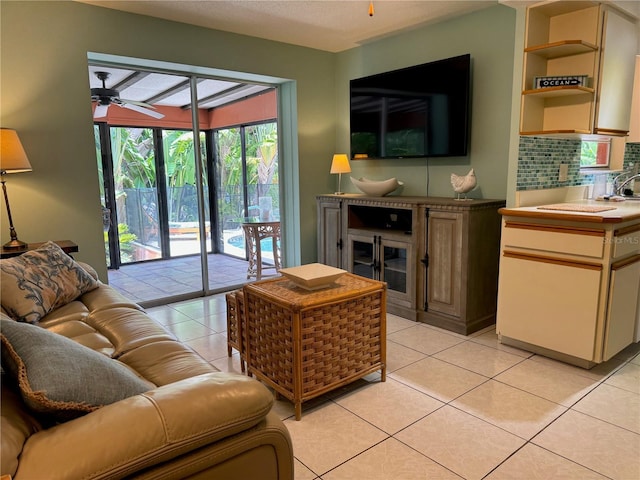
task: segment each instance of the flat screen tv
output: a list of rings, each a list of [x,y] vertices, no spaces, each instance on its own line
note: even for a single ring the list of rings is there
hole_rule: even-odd
[[[351,158],[376,158],[380,159],[418,157],[446,157],[467,155],[469,137],[470,109],[470,54],[459,56],[361,78],[350,81],[350,116]]]

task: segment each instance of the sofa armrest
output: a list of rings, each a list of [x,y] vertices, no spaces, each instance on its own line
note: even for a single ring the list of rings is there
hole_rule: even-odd
[[[71,421],[39,432],[31,436],[24,446],[15,480],[23,478],[46,478],[51,479],[74,478],[95,479],[104,478],[114,479],[124,477],[142,469],[174,458],[193,450],[253,427],[267,415],[273,404],[273,394],[263,385],[253,378],[220,372],[205,374],[160,387],[145,393],[123,400]]]

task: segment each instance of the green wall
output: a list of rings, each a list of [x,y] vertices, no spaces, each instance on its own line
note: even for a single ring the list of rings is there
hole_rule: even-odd
[[[335,127],[334,55],[326,52],[261,40],[73,2],[1,2],[0,21],[1,125],[18,130],[33,167],[33,173],[9,176],[8,185],[15,225],[21,240],[32,242],[49,239],[72,239],[80,245],[76,258],[96,266],[102,279],[106,279],[106,272],[88,78],[87,52],[93,52],[258,74],[295,80],[297,85],[298,155],[300,162],[298,170],[300,188],[305,194],[299,203],[301,258],[303,263],[314,261],[316,253],[315,194],[326,192],[326,187],[316,179],[328,179],[327,166],[334,149]],[[1,242],[9,241],[5,213],[3,207]],[[294,158],[282,158],[283,162],[298,161]]]
[[[315,195],[334,191],[336,178],[328,173],[333,152],[348,151],[348,79],[469,52],[473,60],[473,105],[470,155],[466,158],[430,160],[429,195],[450,196],[449,173],[465,173],[471,167],[476,169],[480,187],[473,196],[502,198],[506,195],[515,13],[509,7],[498,6],[440,24],[425,27],[336,54],[238,35],[72,2],[0,2],[0,70],[1,126],[17,129],[35,171],[7,178],[15,226],[21,239],[32,242],[49,239],[72,239],[81,246],[76,258],[94,265],[106,281],[101,216],[88,82],[87,55],[92,52],[276,77],[295,81],[296,102],[289,115],[297,119],[297,150],[282,162],[292,162],[289,192],[299,189],[299,225],[288,225],[299,233],[300,261],[305,264],[316,260],[316,228]],[[405,182],[404,194],[426,195],[426,160],[406,160],[402,162],[352,162],[355,177],[365,175],[379,179],[396,176]],[[6,214],[3,207],[0,241],[9,241]],[[352,187],[348,179],[343,179],[343,189]]]
[[[450,173],[465,174],[474,167],[479,187],[468,196],[476,198],[506,198],[510,132],[511,126],[511,96],[514,67],[514,42],[516,11],[510,7],[496,6],[470,15],[405,33],[338,54],[336,108],[338,116],[336,151],[349,152],[349,80],[377,73],[469,53],[472,60],[472,92],[470,149],[467,157],[420,159],[352,161],[352,177],[364,176],[378,180],[395,177],[404,182],[403,195],[453,196],[450,180]],[[358,192],[350,182],[343,179],[343,191]]]

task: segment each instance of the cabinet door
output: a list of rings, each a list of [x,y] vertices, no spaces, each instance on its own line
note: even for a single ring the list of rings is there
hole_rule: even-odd
[[[377,265],[378,253],[377,239],[380,237],[373,235],[363,235],[349,233],[347,241],[348,245],[347,256],[347,271],[363,277],[377,280],[379,277]]]
[[[341,202],[323,201],[318,202],[318,262],[338,268],[342,268],[342,240],[341,217]]]
[[[427,309],[454,316],[460,316],[461,310],[461,287],[463,254],[462,250],[463,228],[463,219],[462,214],[456,213],[431,211],[428,220],[428,260],[427,283]]]
[[[380,280],[387,282],[387,294],[391,301],[397,304],[401,304],[410,308],[414,307],[415,288],[413,283],[415,277],[412,270],[412,262],[413,256],[411,243],[386,238],[382,235],[381,240],[380,250],[381,259],[380,263],[381,269],[380,276]]]
[[[539,257],[515,254],[504,252],[500,264],[497,321],[496,327],[498,334],[517,340],[589,361],[594,361],[595,342],[602,271],[600,265],[555,260],[550,257]]]
[[[636,326],[638,303],[638,293],[640,289],[640,255],[636,255],[627,262],[623,261],[613,265],[611,275],[604,346],[603,361],[608,360],[617,353],[634,342],[634,331]]]
[[[623,14],[613,9],[606,9],[605,14],[600,70],[599,92],[594,133],[626,134],[629,130],[631,110],[631,99],[633,90],[636,50],[636,28],[634,22]]]

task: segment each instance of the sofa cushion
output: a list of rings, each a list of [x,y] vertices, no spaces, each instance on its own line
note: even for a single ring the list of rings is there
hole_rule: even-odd
[[[0,319],[0,337],[2,345],[1,355],[3,367],[15,381],[26,404],[35,412],[55,421],[66,421],[95,410],[100,407],[149,390],[154,386],[139,378],[124,365],[71,340],[36,326],[4,319]]]
[[[49,312],[74,300],[82,294],[98,287],[98,282],[91,275],[69,256],[54,242],[47,242],[39,248],[17,257],[0,260],[0,295],[2,306],[9,314],[14,319],[31,323],[36,323]]]

